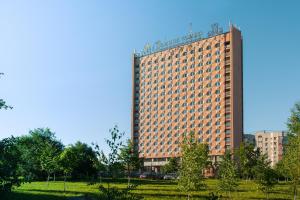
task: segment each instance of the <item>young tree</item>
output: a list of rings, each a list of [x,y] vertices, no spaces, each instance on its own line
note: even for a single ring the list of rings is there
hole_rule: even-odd
[[[291,115],[288,120],[287,127],[288,125],[289,134],[288,139],[288,143],[285,148],[285,152],[283,157],[282,164],[286,174],[289,178],[291,181],[291,185],[293,189],[293,192],[294,200],[296,200],[298,191],[297,192],[298,185],[300,181],[300,103],[297,103],[292,110]]]
[[[119,159],[120,161],[125,167],[127,171],[128,175],[128,187],[130,184],[130,175],[132,170],[139,169],[141,165],[141,164],[138,153],[134,148],[133,144],[131,140],[127,140],[127,144],[122,146],[120,149]]]
[[[59,156],[60,152],[53,146],[47,142],[44,147],[41,151],[40,161],[42,169],[43,170],[47,173],[47,186],[49,186],[49,181],[51,173],[52,174],[56,168],[57,162],[58,161],[57,157]]]
[[[185,136],[184,141],[181,147],[182,151],[182,158],[180,172],[180,177],[178,183],[179,189],[187,193],[187,198],[190,199],[191,193],[193,191],[200,190],[205,188],[204,177],[203,173],[205,169],[208,164],[208,145],[202,143],[198,143],[195,139],[193,132],[186,137]]]
[[[179,162],[179,158],[173,157],[171,157],[168,161],[168,163],[163,166],[163,171],[166,173],[177,173],[180,167]]]
[[[251,144],[247,143],[243,144],[242,143],[240,147],[235,153],[236,158],[237,156],[238,165],[238,169],[240,177],[247,180],[253,178],[254,178],[254,168],[257,164],[258,160],[260,156],[260,151],[259,149],[255,149],[255,146]]]
[[[69,147],[68,147],[63,150],[64,151],[60,154],[59,159],[59,165],[64,174],[64,192],[66,192],[66,186],[67,176],[71,174],[74,168],[74,164],[76,161],[76,156],[77,156],[75,151],[71,151],[73,150]]]
[[[236,164],[231,155],[230,152],[225,152],[227,153],[223,156],[223,160],[222,160],[219,165],[219,169],[218,173],[219,181],[218,186],[219,190],[226,192],[229,199],[232,199],[231,193],[237,188],[238,184],[237,168]]]
[[[120,170],[120,149],[123,145],[122,138],[123,137],[125,133],[124,132],[120,132],[117,126],[113,126],[115,127],[109,130],[110,134],[110,139],[105,140],[109,147],[109,152],[107,156],[100,149],[98,145],[95,145],[95,147],[99,156],[101,160],[105,165],[106,167],[106,171],[112,179],[114,179]],[[101,192],[101,194],[100,199],[115,200],[134,200],[143,199],[140,196],[130,192],[130,191],[136,187],[131,185],[126,188],[127,189],[122,190],[115,187],[110,187],[110,184],[108,180],[107,184],[107,188],[106,188],[101,185],[99,188]]]
[[[114,126],[113,128],[109,130],[110,134],[110,139],[105,139],[105,141],[108,145],[110,150],[107,157],[97,144],[95,147],[97,153],[100,158],[101,162],[106,166],[106,173],[112,178],[114,178],[118,172],[119,171],[118,167],[120,163],[119,157],[119,153],[120,149],[123,144],[122,141],[122,137],[123,137],[125,133],[119,131],[118,126]],[[109,180],[107,183],[107,189],[103,188],[105,187],[100,187],[107,195],[107,199],[114,198],[113,195],[110,190],[111,190]]]
[[[288,119],[287,125],[289,132],[290,135],[295,136],[300,136],[300,102],[299,102],[295,104],[291,111],[291,115]]]
[[[265,194],[267,199],[269,199],[269,195],[276,184],[278,182],[277,175],[276,171],[272,168],[271,169],[270,163],[267,159],[265,155],[261,156],[260,157],[257,164],[254,169],[255,171],[255,175],[256,181],[258,185],[258,188]]]

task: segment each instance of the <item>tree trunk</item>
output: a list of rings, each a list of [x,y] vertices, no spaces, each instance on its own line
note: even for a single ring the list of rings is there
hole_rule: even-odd
[[[66,172],[64,175],[64,192],[66,192]]]
[[[127,169],[128,177],[128,188],[130,185],[130,172],[129,165],[127,165]]]
[[[48,172],[47,181],[47,187],[49,187],[49,186],[50,172],[49,174]]]
[[[54,173],[53,181],[55,182],[56,180],[56,174]]]
[[[297,185],[294,185],[294,200],[297,200]]]
[[[110,195],[111,197],[110,192],[110,185],[108,180],[108,184],[107,182],[108,186],[108,189],[107,187],[108,193],[108,199],[111,199]]]

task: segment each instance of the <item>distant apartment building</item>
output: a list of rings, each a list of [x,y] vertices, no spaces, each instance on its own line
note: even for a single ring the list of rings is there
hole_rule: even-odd
[[[209,144],[211,161],[216,161],[228,150],[232,150],[239,147],[243,139],[243,73],[242,50],[242,38],[241,31],[230,25],[230,30],[224,33],[218,26],[214,25],[206,38],[200,33],[191,33],[186,36],[166,42],[157,42],[152,46],[147,44],[141,53],[134,53],[132,63],[133,86],[132,91],[132,139],[135,147],[139,152],[139,156],[144,159],[144,166],[149,169],[159,171],[160,167],[165,164],[170,157],[181,157],[180,147],[184,134],[194,132],[196,141]]]
[[[271,166],[275,166],[278,161],[282,159],[283,153],[283,146],[285,142],[286,138],[286,133],[283,131],[260,131],[255,133],[256,147],[260,149],[261,153],[266,155],[268,158],[270,162]]]

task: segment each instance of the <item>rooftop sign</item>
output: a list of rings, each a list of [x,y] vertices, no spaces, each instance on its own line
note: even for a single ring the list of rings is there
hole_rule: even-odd
[[[202,32],[196,32],[194,33],[190,32],[190,33],[184,36],[173,39],[168,41],[162,42],[159,40],[153,44],[152,45],[148,43],[144,46],[143,50],[139,53],[136,53],[137,56],[143,56],[158,52],[164,50],[178,46],[194,42],[205,38]],[[207,37],[212,37],[223,33],[223,29],[216,23],[211,25],[211,32],[210,30],[207,34]]]

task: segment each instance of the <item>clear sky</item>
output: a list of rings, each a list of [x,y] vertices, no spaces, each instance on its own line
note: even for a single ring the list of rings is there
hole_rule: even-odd
[[[251,133],[257,130],[284,130],[287,117],[293,104],[300,99],[300,11],[300,1],[250,0],[252,1],[216,0],[179,1],[171,0],[132,1],[68,0],[0,0],[0,71],[5,73],[0,82],[0,97],[6,100],[15,109],[0,112],[0,138],[25,134],[31,129],[42,127],[50,127],[66,145],[80,140],[89,143],[94,141],[104,145],[104,138],[108,137],[108,129],[117,123],[129,138],[130,132],[131,86],[131,56],[134,49],[142,49],[145,43],[165,40],[184,35],[189,32],[189,24],[193,23],[193,31],[209,31],[211,24],[217,22],[227,31],[229,20],[241,28],[244,39],[244,118],[245,132]]]

